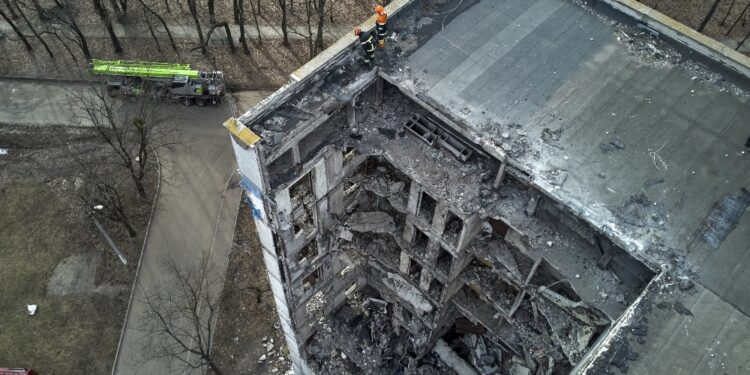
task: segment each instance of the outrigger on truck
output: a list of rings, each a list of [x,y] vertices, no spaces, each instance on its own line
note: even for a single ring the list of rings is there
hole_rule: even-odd
[[[148,93],[158,98],[178,100],[188,106],[194,104],[201,106],[208,104],[217,104],[225,93],[224,76],[221,71],[207,71],[193,70],[186,64],[114,60],[116,61],[93,60],[90,67],[92,74],[106,76],[108,77],[107,88],[111,96],[120,94],[128,96],[134,96]]]

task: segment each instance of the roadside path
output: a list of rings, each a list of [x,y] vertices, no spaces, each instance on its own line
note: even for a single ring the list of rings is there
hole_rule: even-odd
[[[125,26],[115,23],[113,27],[118,38],[151,39],[147,24],[132,24]],[[191,24],[168,24],[169,30],[175,39],[198,39],[197,29]],[[329,40],[337,40],[343,35],[351,32],[355,26],[329,26],[325,27],[324,37]],[[85,37],[110,38],[104,27],[93,25],[84,25],[80,27]],[[282,40],[283,35],[280,27],[263,25],[259,27],[261,38]],[[293,40],[304,40],[307,33],[306,26],[298,25],[288,27],[288,39]],[[226,43],[226,35],[223,28],[218,28],[212,33],[211,43]],[[247,38],[258,39],[258,31],[254,24],[245,24],[245,33]],[[10,25],[4,21],[0,21],[0,32],[16,39],[16,36]],[[168,40],[168,36],[162,25],[152,24],[153,28],[159,39]],[[230,25],[230,31],[235,42],[239,43],[240,30],[239,25]],[[23,23],[16,24],[25,35],[34,36]],[[208,32],[208,27],[201,25],[204,33]]]
[[[137,330],[139,318],[146,308],[142,301],[142,291],[154,289],[162,280],[159,264],[164,257],[174,259],[180,265],[195,264],[203,254],[208,253],[217,270],[222,273],[226,270],[241,194],[236,173],[236,162],[228,135],[221,125],[232,113],[232,102],[226,99],[220,107],[186,107],[179,104],[163,103],[160,112],[168,118],[168,123],[179,127],[187,146],[171,153],[163,152],[159,155],[163,165],[163,183],[135,285],[136,289],[131,304],[116,362],[113,370],[113,374],[171,374],[168,361],[139,362],[139,344],[144,335]],[[8,96],[0,95],[0,123],[12,123],[30,125],[81,125],[68,103],[67,90],[79,90],[83,85],[54,82],[5,80],[0,79],[0,91],[13,93]],[[240,94],[239,110],[245,110],[265,96],[269,92],[245,92]]]

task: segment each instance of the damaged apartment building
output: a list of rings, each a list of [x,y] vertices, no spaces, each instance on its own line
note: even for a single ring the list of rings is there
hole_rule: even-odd
[[[604,208],[608,216],[602,217],[593,198],[597,192],[574,188],[576,168],[560,166],[573,157],[553,154],[566,149],[576,152],[575,142],[565,145],[565,105],[584,109],[577,87],[565,87],[585,75],[597,73],[586,58],[605,66],[607,58],[645,59],[620,38],[638,34],[573,1],[559,0],[490,2],[486,1],[395,1],[389,6],[395,31],[376,68],[361,65],[346,38],[314,61],[287,85],[246,114],[223,124],[231,133],[245,197],[252,210],[289,355],[297,374],[553,374],[584,373],[604,357],[603,374],[614,366],[624,373],[636,354],[627,350],[621,335],[636,332],[630,322],[646,300],[658,300],[654,295],[666,269],[683,275],[684,262],[665,264],[661,260],[681,258],[678,253],[646,254],[640,241],[665,229],[671,210],[642,193]],[[440,43],[433,56],[422,54],[439,37],[449,40],[452,26],[463,36],[467,27],[492,29],[498,38],[524,39],[535,33],[557,33],[550,25],[559,26],[571,45],[603,37],[606,45],[574,48],[565,62],[552,67],[527,66],[516,56],[515,72],[485,76],[466,68],[460,76],[501,82],[519,89],[486,111],[478,103],[488,103],[479,95],[453,103],[462,82],[458,78],[441,89],[450,100],[442,103],[438,86],[429,83],[432,68],[449,77],[445,65],[463,66],[444,57],[450,43]],[[608,133],[593,141],[595,152],[607,157],[626,147],[618,136]],[[514,78],[552,70],[567,77],[564,81],[535,83]],[[534,64],[544,56],[534,48],[526,56]],[[440,59],[433,67],[412,65],[420,60]],[[625,121],[608,108],[606,121]],[[643,168],[659,167],[656,153]],[[647,69],[674,69],[639,61]],[[585,26],[588,33],[574,34],[568,29]],[[672,246],[668,235],[662,235],[660,245]],[[542,123],[536,129],[517,119]],[[562,100],[551,93],[570,90]],[[512,50],[497,40],[496,49]],[[613,88],[602,85],[594,96]],[[482,59],[470,63],[479,70]],[[492,82],[479,87],[492,91]],[[638,104],[626,109],[636,114]],[[543,107],[556,99],[555,108]],[[462,45],[473,46],[467,36]],[[595,171],[598,181],[607,177]],[[475,54],[458,58],[469,61]]]

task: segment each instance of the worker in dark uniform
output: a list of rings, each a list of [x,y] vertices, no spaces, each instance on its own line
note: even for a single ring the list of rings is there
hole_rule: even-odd
[[[375,11],[377,15],[376,24],[375,29],[377,34],[378,46],[380,48],[385,48],[385,40],[387,33],[387,14],[382,5],[375,6]]]
[[[362,47],[364,51],[364,63],[369,64],[374,61],[375,45],[375,37],[371,33],[367,32],[363,32],[359,27],[354,30],[355,35],[359,36],[359,42]]]

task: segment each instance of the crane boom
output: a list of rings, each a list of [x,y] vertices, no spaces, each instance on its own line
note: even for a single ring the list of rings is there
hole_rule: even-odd
[[[115,61],[98,60],[93,60],[91,66],[91,70],[93,74],[98,74],[152,78],[164,78],[187,77],[192,79],[196,79],[200,77],[200,70],[191,70],[189,64],[164,63],[156,62],[135,61],[113,60]]]

